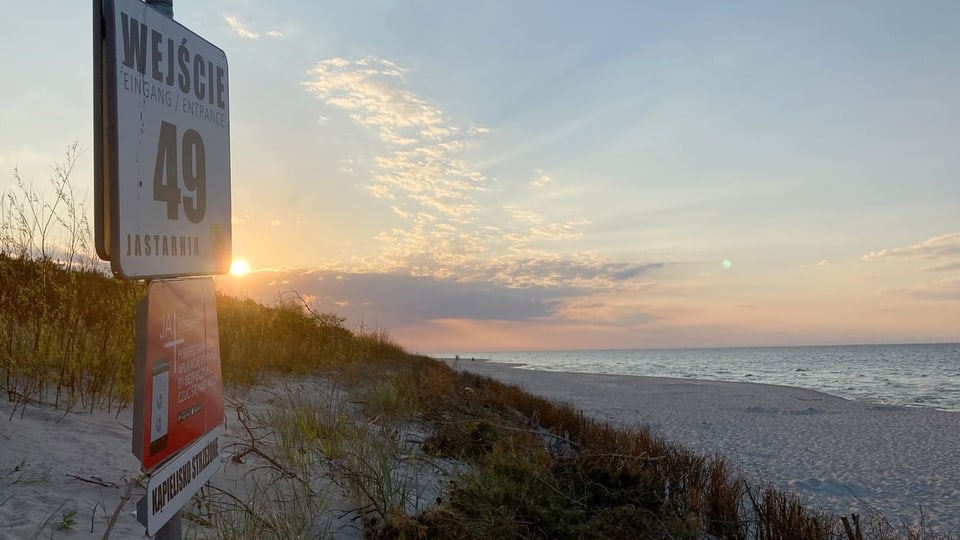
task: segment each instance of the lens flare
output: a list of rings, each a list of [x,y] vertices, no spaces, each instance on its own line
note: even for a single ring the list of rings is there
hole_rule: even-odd
[[[729,270],[732,266],[732,262],[729,260],[723,260],[722,263],[721,262],[723,268]]]

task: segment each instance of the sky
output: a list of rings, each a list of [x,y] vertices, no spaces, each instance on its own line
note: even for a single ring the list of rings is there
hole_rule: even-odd
[[[299,294],[316,310],[341,314],[350,328],[383,330],[415,352],[740,346],[960,341],[960,32],[960,4],[950,1],[765,2],[527,1],[519,2],[174,0],[175,19],[227,52],[229,75],[233,255],[252,269],[247,275],[215,278],[222,291],[270,303]],[[93,197],[91,3],[74,0],[33,0],[6,4],[0,29],[0,189],[12,190],[15,171],[41,189],[72,141],[84,149],[70,178],[78,194]]]

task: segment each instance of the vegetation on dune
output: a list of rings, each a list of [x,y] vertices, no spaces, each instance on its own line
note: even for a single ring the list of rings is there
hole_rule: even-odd
[[[795,498],[776,489],[752,489],[721,457],[700,455],[656,437],[646,428],[623,428],[597,422],[570,405],[554,403],[515,386],[456,370],[445,363],[407,353],[383,332],[351,332],[336,315],[318,313],[294,293],[271,308],[246,299],[217,296],[223,381],[238,387],[262,386],[273,379],[306,381],[316,374],[328,386],[292,389],[272,397],[265,412],[253,412],[243,401],[231,401],[228,421],[240,426],[244,438],[226,450],[230,463],[256,462],[245,474],[246,496],[209,485],[186,508],[193,536],[227,538],[286,538],[329,535],[332,493],[346,494],[352,505],[344,511],[361,520],[368,538],[721,538],[730,539],[931,538],[922,528],[894,530],[879,517],[863,532],[858,518],[839,519],[806,508]],[[47,203],[22,182],[4,196],[0,248],[0,389],[17,411],[28,406],[52,406],[70,411],[127,408],[132,400],[135,303],[147,293],[143,284],[107,278],[88,260],[88,230],[66,181],[76,155],[75,146],[54,176],[55,203]],[[72,515],[63,514],[61,528],[72,527]]]

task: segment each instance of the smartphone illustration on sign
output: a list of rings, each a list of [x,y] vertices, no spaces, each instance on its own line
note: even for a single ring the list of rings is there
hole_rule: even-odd
[[[152,393],[150,423],[150,454],[155,454],[166,447],[168,430],[170,390],[169,385],[169,359],[164,357],[159,359],[154,363],[152,377]]]

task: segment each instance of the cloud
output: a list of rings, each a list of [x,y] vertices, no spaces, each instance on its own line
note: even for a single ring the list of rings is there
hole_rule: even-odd
[[[560,255],[550,256],[542,255],[535,257],[508,257],[494,258],[487,264],[473,268],[472,279],[504,283],[513,288],[535,287],[562,288],[568,287],[586,291],[608,290],[621,287],[625,282],[665,267],[663,263],[638,264],[609,262],[594,255],[581,254],[572,256]]]
[[[405,88],[404,75],[407,71],[387,60],[368,57],[357,60],[334,58],[318,62],[308,73],[309,79],[303,83],[307,91],[327,105],[345,112],[352,121],[369,129],[385,147],[386,152],[373,158],[369,164],[373,174],[373,182],[366,187],[373,196],[388,200],[405,200],[415,208],[437,213],[452,221],[465,222],[478,212],[479,207],[471,198],[472,193],[484,190],[488,179],[475,166],[461,157],[469,139],[481,133],[475,128],[464,129],[449,120],[439,107]]]
[[[873,261],[888,258],[910,259],[945,260],[958,259],[945,265],[931,268],[931,270],[952,269],[956,263],[960,262],[960,232],[941,235],[930,238],[918,244],[912,246],[890,249],[884,249],[869,253],[861,257],[861,261]]]
[[[602,280],[629,280],[663,267],[663,265],[570,265],[558,260],[555,265],[539,264],[530,270],[536,275],[549,274],[553,279],[505,283],[488,273],[485,279],[474,280],[394,273],[369,273],[301,268],[260,269],[242,277],[222,276],[217,278],[218,288],[228,294],[248,294],[252,291],[261,291],[255,300],[269,304],[296,291],[302,296],[312,298],[311,307],[322,312],[332,312],[344,317],[352,324],[375,324],[386,328],[413,327],[448,319],[500,321],[536,321],[553,324],[577,322],[608,326],[631,326],[645,324],[657,318],[641,303],[643,296],[624,294],[627,290],[612,288],[597,291],[594,287]],[[634,292],[647,292],[657,286],[646,282],[634,288]],[[508,271],[508,275],[515,279],[516,272]]]
[[[535,178],[531,182],[531,186],[537,188],[542,188],[553,182],[552,178],[539,169],[534,169]]]
[[[542,223],[546,220],[540,213],[535,210],[527,208],[516,208],[508,206],[504,209],[508,211],[513,221],[525,225],[537,225]]]
[[[641,301],[614,294],[602,294],[600,295],[590,295],[571,299],[563,303],[556,313],[556,321],[561,322],[577,322],[583,324],[596,326],[601,325],[619,327],[637,327],[646,325],[658,320]]]
[[[638,265],[621,265],[621,269],[613,271],[610,275],[616,281],[625,281],[644,274],[650,270],[662,268],[664,264],[656,263],[658,264]]]
[[[514,236],[518,243],[528,242],[536,240],[563,240],[583,237],[582,227],[591,223],[588,219],[580,218],[563,222],[558,222],[550,223],[533,227],[526,231],[522,234]]]
[[[960,271],[960,260],[948,263],[930,267],[927,270],[935,272]]]
[[[232,15],[227,15],[223,17],[232,32],[243,38],[253,40],[259,40],[261,35],[265,35],[269,38],[274,39],[284,39],[285,36],[283,32],[275,28],[268,31],[263,34],[255,29],[245,22],[241,21],[239,17]]]
[[[260,39],[260,34],[252,30],[235,16],[225,16],[224,19],[234,33],[243,38],[255,40]]]
[[[308,72],[311,79],[303,83],[309,92],[329,105],[348,111],[353,119],[362,124],[376,129],[380,138],[386,142],[403,146],[420,142],[420,137],[433,138],[451,131],[454,126],[445,126],[445,119],[440,109],[402,87],[404,69],[387,60],[368,57],[357,61],[340,58],[329,59],[320,62]],[[439,128],[435,134],[430,128]]]
[[[934,300],[949,300],[951,301],[960,300],[960,277],[954,277],[931,281],[924,282],[909,288],[887,289],[881,291],[881,294],[887,294],[908,296],[916,298]]]
[[[918,244],[910,246],[876,251],[864,255],[860,260],[869,262],[887,259],[897,260],[913,263],[919,261],[928,261],[928,265],[921,268],[924,272],[960,272],[960,232],[946,234],[930,238]],[[878,293],[884,295],[905,296],[915,298],[933,300],[960,300],[960,275],[937,280],[922,281],[910,287],[897,287],[882,289]]]
[[[591,220],[577,215],[550,215],[555,205],[532,199],[519,204],[509,201],[478,164],[464,157],[474,139],[490,135],[486,127],[460,125],[435,102],[411,91],[406,83],[412,72],[388,60],[370,57],[359,59],[331,58],[320,61],[309,70],[302,87],[326,107],[319,114],[325,118],[342,115],[370,134],[376,148],[372,156],[349,161],[351,171],[359,176],[367,175],[366,193],[384,202],[384,207],[399,223],[374,235],[381,247],[376,255],[357,262],[350,271],[375,274],[408,274],[419,277],[462,283],[492,283],[509,288],[605,289],[622,286],[626,282],[662,265],[612,262],[592,252],[565,252],[562,242],[583,238]],[[539,168],[531,185],[542,187],[553,181]]]
[[[440,319],[457,318],[484,320],[523,320],[547,318],[552,315],[563,299],[579,293],[575,289],[534,287],[519,290],[495,283],[467,283],[430,277],[393,274],[370,274],[339,272],[331,270],[289,269],[255,272],[240,278],[218,277],[218,284],[228,292],[232,284],[246,291],[266,288],[258,285],[274,285],[273,293],[278,294],[277,284],[311,298],[316,309],[338,313],[354,323],[363,321],[389,327],[409,326]],[[256,298],[267,303],[277,298]]]

